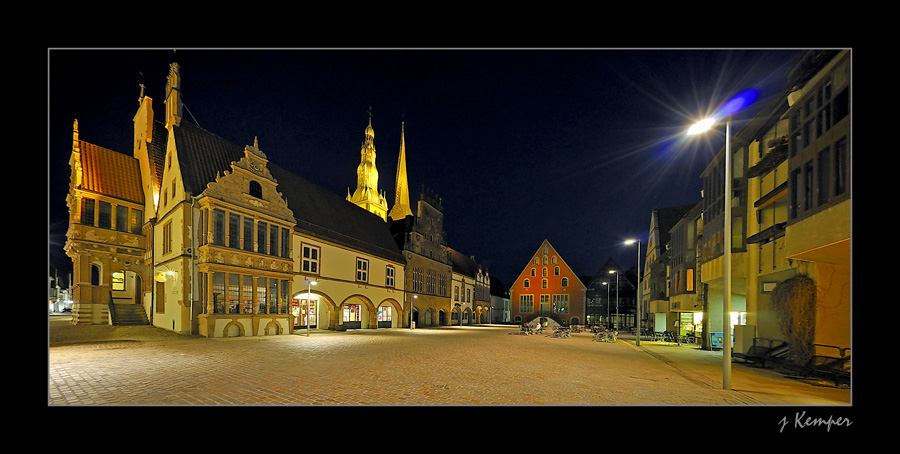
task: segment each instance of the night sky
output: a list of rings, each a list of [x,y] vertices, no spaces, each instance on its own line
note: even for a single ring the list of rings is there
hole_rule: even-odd
[[[66,204],[73,121],[78,119],[81,140],[132,155],[133,125],[141,83],[161,119],[169,62],[180,64],[186,119],[241,146],[252,144],[255,136],[269,160],[342,196],[355,189],[361,147],[371,108],[380,188],[392,207],[401,122],[405,122],[408,180],[413,211],[423,184],[443,199],[448,246],[471,256],[509,287],[546,238],[578,275],[594,275],[610,257],[626,269],[637,265],[637,251],[622,241],[640,235],[645,249],[652,208],[700,202],[701,172],[724,145],[724,129],[687,142],[683,134],[688,126],[740,91],[751,87],[760,90],[761,100],[734,118],[735,131],[785,85],[784,75],[801,51],[793,49],[260,49],[231,50],[189,49],[48,49],[48,259],[51,275],[57,267],[64,276],[72,267],[63,251],[67,214]]]

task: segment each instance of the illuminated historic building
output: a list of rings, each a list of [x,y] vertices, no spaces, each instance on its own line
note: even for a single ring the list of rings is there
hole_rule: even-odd
[[[417,206],[417,213],[389,223],[397,245],[402,249],[406,264],[406,295],[408,303],[413,307],[413,321],[416,326],[441,326],[450,325],[452,312],[450,287],[453,271],[443,225],[443,206],[440,198],[423,188]]]
[[[369,123],[365,130],[365,138],[360,150],[361,160],[357,170],[357,187],[351,196],[348,191],[347,200],[380,217],[386,221],[388,209],[384,195],[378,189],[378,173],[376,165],[376,152],[374,144],[374,132],[370,113]]]
[[[536,319],[552,319],[562,325],[585,324],[585,308],[587,288],[547,240],[544,240],[527,265],[510,288],[510,315],[513,323],[529,323]]]
[[[71,214],[65,249],[73,261],[74,323],[120,324],[122,317],[136,307],[155,326],[178,332],[214,337],[247,336],[291,333],[295,327],[313,326],[322,329],[398,327],[406,317],[403,303],[405,260],[384,221],[387,209],[373,215],[269,161],[258,141],[241,148],[183,119],[179,66],[172,63],[166,89],[164,121],[155,120],[152,99],[141,91],[138,110],[135,116],[133,157],[81,141],[76,121],[71,158],[71,180],[67,203]],[[359,182],[366,198],[377,187],[371,122],[366,132]],[[385,207],[381,196],[371,207]]]
[[[477,263],[473,257],[469,257],[451,248],[448,248],[452,265],[452,316],[451,324],[458,325],[463,325],[483,323],[488,323],[491,309],[490,290],[490,276]]]

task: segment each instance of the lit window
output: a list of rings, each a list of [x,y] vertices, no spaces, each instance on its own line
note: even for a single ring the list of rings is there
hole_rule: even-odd
[[[125,284],[124,273],[120,272],[112,273],[112,291],[125,291]]]

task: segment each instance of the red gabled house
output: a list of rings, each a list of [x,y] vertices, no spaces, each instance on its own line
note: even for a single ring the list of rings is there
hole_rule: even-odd
[[[513,284],[510,289],[510,317],[514,323],[527,323],[542,317],[553,320],[562,325],[576,325],[585,323],[586,287],[548,241],[544,240]]]

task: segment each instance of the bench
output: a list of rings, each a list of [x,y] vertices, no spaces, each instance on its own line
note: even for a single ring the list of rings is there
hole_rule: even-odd
[[[801,370],[801,374],[805,377],[810,378],[819,378],[831,380],[838,386],[843,383],[849,384],[850,374],[850,356],[838,357],[819,355],[814,355]]]
[[[832,381],[838,386],[843,383],[849,384],[851,359],[850,348],[842,348],[837,346],[820,344],[814,344],[816,354],[800,369],[801,376],[828,379]],[[833,354],[820,354],[821,350],[831,349],[835,350]]]
[[[790,359],[791,353],[789,344],[783,340],[764,338],[754,338],[753,344],[746,353],[732,352],[732,357],[740,358],[745,362],[756,364],[764,368],[767,362],[772,363],[786,363]]]

